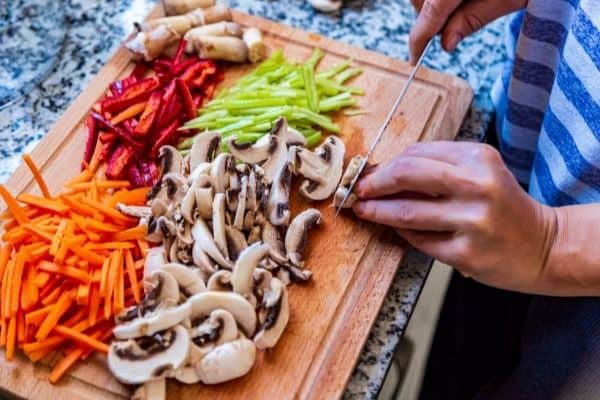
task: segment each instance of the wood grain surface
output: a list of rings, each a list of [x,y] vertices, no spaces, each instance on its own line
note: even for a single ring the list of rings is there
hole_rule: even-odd
[[[348,213],[335,218],[329,202],[310,204],[323,212],[322,226],[310,234],[306,265],[314,272],[312,284],[290,287],[290,322],[276,349],[260,353],[255,366],[247,376],[225,384],[213,386],[168,384],[168,399],[293,399],[333,399],[341,396],[396,272],[404,251],[396,242],[394,235],[379,227],[356,220]],[[235,19],[242,24],[262,28],[270,49],[281,48],[289,59],[303,60],[318,46],[327,53],[320,66],[325,67],[350,57],[366,71],[351,83],[366,90],[359,103],[369,114],[351,117],[338,114],[334,120],[342,126],[341,136],[346,144],[348,158],[365,151],[392,105],[410,70],[407,64],[376,53],[356,48],[256,17],[235,12]],[[467,83],[457,78],[422,68],[371,160],[384,163],[413,142],[454,138],[472,99],[472,92]],[[59,190],[63,182],[78,172],[85,137],[83,121],[94,102],[103,95],[109,84],[132,69],[129,53],[122,47],[67,110],[32,153],[47,179],[51,190]],[[129,395],[130,389],[118,383],[106,369],[103,357],[98,356],[77,367],[55,387],[47,382],[49,367],[42,365],[34,365],[21,356],[9,363],[0,355],[0,387],[21,397],[35,399],[121,398]],[[28,172],[22,165],[9,180],[8,187],[15,194],[25,191],[37,191]],[[227,69],[225,85],[232,83],[239,76],[250,70],[252,66],[236,66]],[[295,195],[291,204],[294,213],[309,205]]]

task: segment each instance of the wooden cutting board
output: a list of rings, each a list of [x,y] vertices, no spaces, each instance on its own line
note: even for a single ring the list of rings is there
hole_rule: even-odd
[[[322,226],[309,235],[307,265],[315,274],[310,285],[290,287],[290,323],[275,349],[259,354],[256,364],[247,376],[228,383],[211,387],[168,382],[168,399],[293,399],[331,399],[340,397],[352,372],[404,253],[393,234],[379,227],[359,221],[346,213],[335,219],[329,203],[313,204],[323,212]],[[365,71],[351,85],[366,89],[366,95],[360,99],[361,106],[369,112],[365,115],[350,117],[339,114],[334,120],[342,126],[342,137],[347,147],[347,158],[365,152],[392,105],[410,70],[406,63],[256,17],[235,12],[235,19],[245,25],[256,26],[263,30],[270,48],[281,48],[290,59],[304,60],[316,46],[328,53],[321,63],[321,68],[352,57]],[[375,152],[372,162],[385,162],[413,142],[454,138],[472,99],[472,92],[467,83],[455,77],[421,68],[393,122]],[[62,184],[78,172],[85,139],[83,121],[94,102],[103,95],[109,84],[131,70],[130,55],[122,47],[67,110],[33,152],[32,156],[41,168],[52,190],[59,190]],[[129,389],[115,381],[106,368],[104,357],[98,356],[77,367],[55,387],[47,382],[49,367],[42,365],[34,365],[21,356],[11,364],[0,357],[0,387],[22,397],[34,399],[121,398],[130,395]],[[37,190],[29,173],[22,165],[9,180],[8,187],[14,194]],[[225,86],[253,67],[238,66],[227,69]],[[294,213],[308,205],[302,199],[294,198],[291,203]]]

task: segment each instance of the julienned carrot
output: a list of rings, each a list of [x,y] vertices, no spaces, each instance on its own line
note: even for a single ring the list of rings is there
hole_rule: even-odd
[[[88,335],[84,334],[77,330],[72,328],[67,327],[63,325],[58,325],[54,327],[54,331],[59,334],[73,340],[90,347],[96,350],[104,353],[108,353],[108,345],[99,341]]]
[[[96,152],[86,170],[70,182],[67,191],[54,196],[43,188],[45,184],[32,162],[26,162],[40,185],[44,197],[24,193],[15,199],[4,187],[0,187],[0,195],[7,205],[7,210],[0,214],[0,220],[4,221],[2,240],[5,244],[0,243],[0,347],[6,347],[7,358],[12,358],[17,348],[22,348],[31,361],[37,361],[54,353],[63,353],[69,362],[55,368],[52,379],[53,383],[79,359],[85,359],[94,351],[106,351],[114,322],[114,314],[138,301],[141,297],[140,270],[147,244],[144,240],[145,228],[137,226],[138,221],[116,210],[116,202],[132,205],[145,204],[147,189],[128,190],[129,183],[124,181],[103,181],[93,179],[99,163],[99,153]],[[73,348],[77,350],[78,357],[72,356]]]
[[[131,286],[134,298],[136,303],[139,303],[141,300],[141,292],[139,283],[137,278],[137,274],[135,268],[133,257],[130,251],[125,251],[124,256],[125,254],[125,264],[128,276],[129,281]]]
[[[39,170],[31,158],[29,154],[24,154],[23,159],[29,169],[34,177],[42,193],[45,198],[50,198],[51,196],[47,186]]]
[[[142,113],[146,107],[147,102],[143,101],[132,105],[111,119],[111,124],[116,125],[126,120],[134,117]]]
[[[4,186],[0,184],[0,197],[2,197],[8,208],[14,217],[20,224],[24,224],[29,222],[29,218],[26,214],[24,210],[19,205],[16,200]]]
[[[60,266],[54,263],[43,260],[38,265],[38,269],[51,273],[59,274],[82,283],[86,284],[90,282],[90,278],[89,274],[77,268],[68,266]]]
[[[23,203],[39,208],[43,209],[60,214],[68,212],[69,208],[60,201],[59,200],[49,199],[28,194],[24,194],[18,195],[17,200]]]
[[[59,360],[54,366],[51,372],[48,377],[49,381],[54,384],[58,382],[63,375],[78,361],[84,352],[84,349],[81,347],[77,347],[73,346],[68,349],[64,357]]]
[[[46,338],[49,334],[56,326],[61,317],[67,312],[73,303],[74,294],[70,291],[63,294],[58,300],[52,310],[48,313],[46,317],[40,326],[35,336],[37,340],[42,340]]]

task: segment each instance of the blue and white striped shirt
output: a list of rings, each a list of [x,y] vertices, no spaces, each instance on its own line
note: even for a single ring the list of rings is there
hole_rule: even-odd
[[[507,27],[506,45],[510,61],[494,88],[492,96],[497,108],[497,128],[501,152],[506,163],[521,183],[529,184],[530,194],[540,202],[553,206],[600,202],[600,0],[529,0],[527,9],[512,16]],[[521,361],[515,371],[492,395],[483,397],[519,399],[600,399],[600,298],[555,298],[542,296],[533,298],[523,336]]]
[[[497,131],[500,137],[500,147],[505,161],[520,182],[529,183],[531,195],[543,203],[555,206],[600,201],[600,0],[530,0],[526,11],[516,14],[507,26],[507,48],[511,62],[505,69],[492,94],[497,107]]]

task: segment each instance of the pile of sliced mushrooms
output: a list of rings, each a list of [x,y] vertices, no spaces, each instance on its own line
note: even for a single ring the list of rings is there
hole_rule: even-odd
[[[325,200],[334,193],[342,176],[345,146],[339,138],[330,135],[314,152],[305,148],[305,137],[289,127],[283,117],[274,124],[272,131],[254,144],[238,143],[233,137],[222,143],[219,134],[208,132],[198,135],[189,155],[184,158],[174,147],[165,146],[161,149],[162,179],[152,190],[146,207],[117,206],[122,212],[139,218],[148,228],[148,240],[157,244],[147,255],[144,272],[145,296],[141,304],[125,310],[119,315],[108,357],[109,368],[120,381],[129,384],[145,384],[136,391],[137,398],[164,398],[164,379],[173,378],[182,383],[218,384],[243,376],[253,367],[257,350],[275,347],[289,320],[287,284],[305,282],[311,278],[311,272],[305,264],[304,251],[308,231],[320,223],[321,217],[319,210],[309,208],[292,217],[289,206],[292,176],[303,178],[299,191],[309,200]],[[227,146],[229,153],[218,151]]]
[[[253,27],[242,28],[239,24],[232,22],[232,15],[230,9],[221,4],[215,4],[215,0],[163,0],[163,6],[166,16],[149,20],[135,25],[139,32],[125,44],[137,57],[149,61],[155,59],[177,42],[183,37],[187,41],[186,53],[191,54],[196,52],[199,57],[241,63],[249,61],[255,63],[263,60],[266,56],[266,49],[261,31]]]

